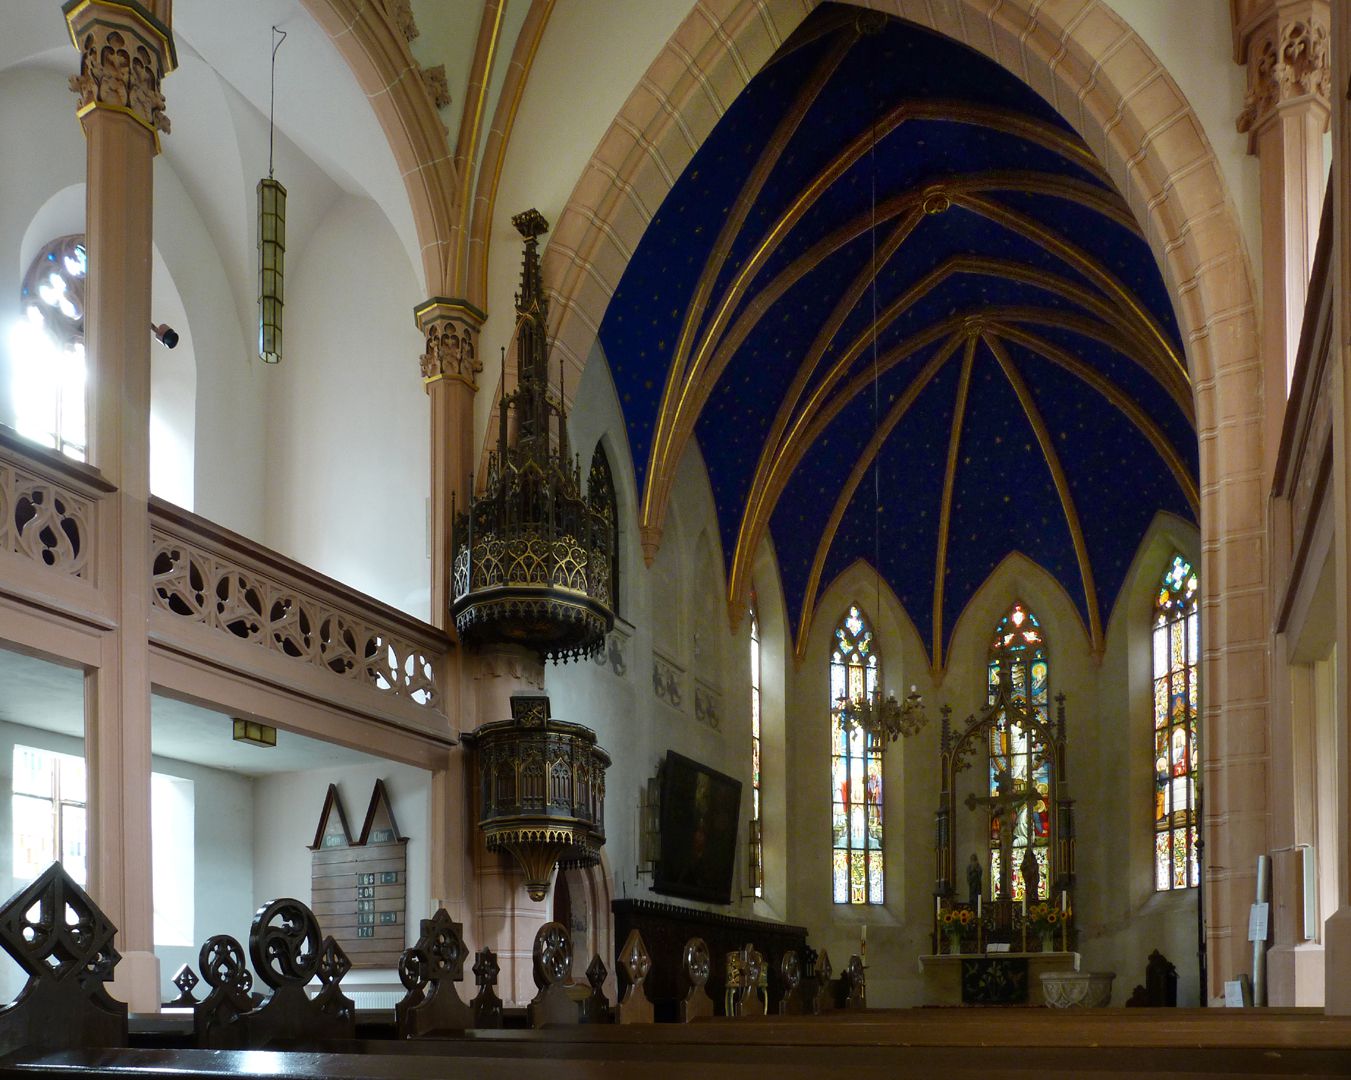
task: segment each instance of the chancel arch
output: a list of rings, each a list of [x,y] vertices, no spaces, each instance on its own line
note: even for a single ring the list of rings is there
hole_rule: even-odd
[[[1260,663],[1262,620],[1238,619],[1231,609],[1218,606],[1226,564],[1247,558],[1247,539],[1261,526],[1262,512],[1252,455],[1236,453],[1242,445],[1261,445],[1260,402],[1236,391],[1234,380],[1217,379],[1216,335],[1225,336],[1225,370],[1251,370],[1256,357],[1255,306],[1241,241],[1217,163],[1183,94],[1131,28],[1104,3],[1087,3],[1068,12],[1026,2],[997,4],[987,0],[967,0],[943,10],[896,5],[895,12],[972,46],[1038,89],[1080,133],[1105,165],[1138,218],[1167,285],[1195,392],[1200,441],[1219,439],[1232,453],[1221,452],[1201,461],[1202,514],[1216,526],[1208,565],[1202,565],[1202,620],[1208,649],[1227,649],[1244,668]],[[596,174],[619,178],[627,190],[664,191],[714,124],[701,98],[711,84],[729,101],[800,20],[797,13],[776,12],[768,41],[757,9],[749,3],[734,6],[716,25],[692,19],[681,38],[681,55],[694,58],[701,78],[689,77],[687,63],[654,66],[652,75],[592,162]],[[579,356],[610,298],[596,289],[587,267],[634,251],[649,219],[637,206],[584,178],[561,226],[578,239],[548,259],[545,268],[567,302],[556,307],[556,337]],[[1242,857],[1218,856],[1214,876],[1220,886],[1210,922],[1217,941],[1227,941],[1247,901],[1251,874],[1246,848]],[[1218,668],[1210,682],[1209,703],[1221,715],[1228,707],[1228,681]],[[667,121],[636,143],[626,132],[646,129],[654,97]],[[642,538],[648,558],[662,543],[661,529],[648,526]],[[1241,419],[1220,433],[1214,418],[1220,414]],[[1230,750],[1217,742],[1213,762],[1223,762]],[[1241,802],[1253,796],[1246,788],[1230,793]],[[733,48],[744,62],[726,62]],[[1114,43],[1101,63],[1103,41]]]

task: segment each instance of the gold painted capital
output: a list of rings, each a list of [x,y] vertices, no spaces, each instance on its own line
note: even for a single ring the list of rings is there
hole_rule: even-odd
[[[81,55],[80,74],[69,77],[69,87],[78,97],[77,115],[82,119],[97,109],[128,115],[151,133],[158,153],[160,132],[169,133],[170,124],[161,87],[162,79],[176,67],[176,54],[170,29],[151,10],[134,0],[68,0],[63,9],[71,39]]]
[[[419,357],[422,378],[429,391],[432,384],[443,381],[460,381],[476,391],[476,376],[484,369],[478,353],[479,333],[486,317],[482,311],[465,300],[440,297],[435,297],[418,306],[414,313],[419,327],[426,339],[425,352]]]
[[[1327,0],[1268,0],[1234,5],[1235,59],[1247,67],[1247,94],[1236,124],[1238,131],[1249,135],[1249,153],[1257,153],[1257,136],[1285,107],[1312,107],[1330,113],[1331,75],[1329,27],[1330,16]]]

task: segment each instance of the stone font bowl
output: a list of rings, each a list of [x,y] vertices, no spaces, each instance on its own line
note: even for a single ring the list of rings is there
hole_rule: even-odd
[[[1115,972],[1105,972],[1049,971],[1040,975],[1045,1003],[1049,1008],[1101,1008],[1109,1005]]]

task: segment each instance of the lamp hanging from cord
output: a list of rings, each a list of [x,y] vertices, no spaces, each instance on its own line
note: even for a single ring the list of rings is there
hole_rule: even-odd
[[[258,357],[265,363],[276,364],[281,361],[283,341],[283,297],[285,244],[286,188],[273,176],[273,156],[275,104],[275,55],[288,34],[273,26],[273,42],[271,56],[271,85],[269,111],[269,149],[268,176],[258,181],[259,323]]]
[[[923,699],[913,684],[903,703],[892,694],[884,697],[880,685],[852,699],[843,696],[838,704],[842,725],[862,731],[879,748],[901,736],[909,737],[918,733],[928,722]],[[877,108],[874,100],[870,153],[871,181],[870,255],[871,345],[874,437],[880,429],[880,388],[879,384],[876,219],[877,197]],[[876,450],[873,460],[874,529],[874,570],[876,577],[876,613],[881,609],[880,532],[881,505],[880,480],[881,447],[875,439]]]

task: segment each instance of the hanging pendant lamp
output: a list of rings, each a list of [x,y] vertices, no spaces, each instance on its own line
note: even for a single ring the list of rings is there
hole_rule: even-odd
[[[274,41],[271,58],[271,90],[269,114],[269,175],[258,182],[259,324],[258,356],[264,363],[275,364],[281,361],[283,342],[283,298],[285,246],[286,188],[273,177],[273,159],[275,96],[275,61],[277,52],[287,33],[273,26]]]

